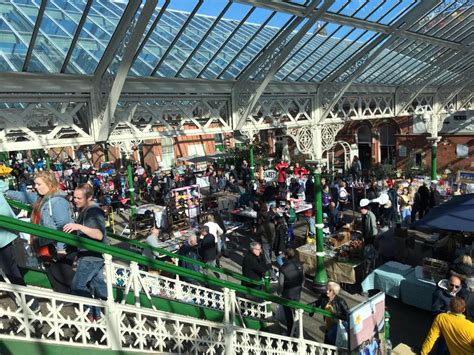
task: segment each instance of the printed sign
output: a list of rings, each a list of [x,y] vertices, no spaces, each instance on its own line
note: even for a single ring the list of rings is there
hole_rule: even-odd
[[[264,171],[263,176],[265,181],[267,182],[271,182],[277,179],[277,172],[278,171],[272,169]]]
[[[469,184],[474,184],[474,172],[463,171],[459,171],[458,174],[458,178],[459,182]]]

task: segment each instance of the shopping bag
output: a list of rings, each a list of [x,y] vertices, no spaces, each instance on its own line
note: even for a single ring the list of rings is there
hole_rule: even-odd
[[[280,323],[284,325],[286,325],[286,319],[284,310],[282,305],[279,304],[276,310],[275,317],[276,320]]]
[[[342,321],[339,321],[338,325],[336,326],[338,327],[336,335],[336,340],[335,345],[339,348],[347,348],[348,344],[348,334],[346,329]]]

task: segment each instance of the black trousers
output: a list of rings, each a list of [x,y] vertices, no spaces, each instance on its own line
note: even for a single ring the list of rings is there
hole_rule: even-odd
[[[294,316],[292,308],[284,306],[283,306],[287,327],[287,336],[291,336],[291,332],[294,324]]]
[[[0,249],[0,267],[3,271],[8,279],[9,279],[11,283],[19,285],[24,286],[26,285],[24,281],[21,273],[14,257],[13,246],[13,242],[12,242]]]
[[[73,252],[74,253],[69,253],[63,258],[54,262],[52,262],[44,266],[50,283],[54,291],[64,293],[72,293],[70,288],[72,280],[74,276],[73,264],[77,253]]]

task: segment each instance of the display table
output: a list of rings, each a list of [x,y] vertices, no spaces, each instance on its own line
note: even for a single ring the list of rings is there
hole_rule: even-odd
[[[362,282],[362,291],[367,292],[372,289],[376,289],[384,292],[388,295],[395,298],[400,298],[400,287],[402,282],[406,280],[406,276],[414,270],[411,266],[395,262],[388,262],[376,269],[365,278]]]
[[[224,192],[219,192],[211,195],[217,199],[218,209],[219,211],[226,210],[234,210],[238,205],[239,200],[240,196],[238,193]]]
[[[139,214],[144,214],[148,211],[150,211],[154,212],[155,220],[155,224],[157,228],[161,228],[166,229],[167,225],[166,218],[166,206],[161,206],[154,204],[149,203],[151,204],[145,204],[138,206],[137,207],[136,213]]]
[[[360,260],[355,260],[341,261],[334,257],[325,258],[325,267],[329,280],[340,283],[351,284],[356,284],[359,279],[360,274],[357,269],[364,263]],[[316,268],[316,253],[314,244],[305,244],[297,249],[300,261],[303,265],[306,274],[310,275],[314,275]]]
[[[400,288],[400,296],[403,303],[426,310],[431,311],[432,307],[432,297],[433,293],[436,289],[436,283],[433,281],[423,279],[423,266],[416,266],[413,271],[406,275],[404,281],[402,281]]]
[[[196,176],[196,184],[200,186],[200,188],[210,187],[209,186],[209,177],[207,176]]]

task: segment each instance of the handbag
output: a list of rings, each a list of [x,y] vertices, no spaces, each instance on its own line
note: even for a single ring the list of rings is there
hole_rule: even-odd
[[[348,333],[342,321],[339,321],[337,327],[336,340],[335,345],[339,348],[347,348],[348,346]]]

